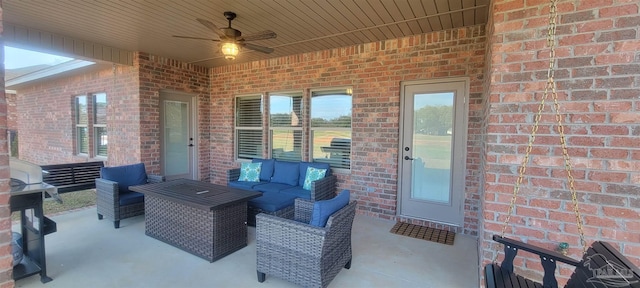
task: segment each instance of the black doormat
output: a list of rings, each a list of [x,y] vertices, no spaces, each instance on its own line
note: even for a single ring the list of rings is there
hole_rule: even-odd
[[[405,236],[449,245],[453,245],[455,237],[455,233],[450,231],[428,227],[412,224],[401,222],[397,222],[394,226],[390,231],[392,233]]]

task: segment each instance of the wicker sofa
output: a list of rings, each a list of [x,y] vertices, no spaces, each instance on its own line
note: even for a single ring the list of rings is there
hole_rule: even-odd
[[[129,191],[128,187],[148,183],[164,182],[165,178],[163,176],[147,174],[143,162],[137,164],[109,167],[102,167],[100,172],[101,178],[95,178],[97,199],[96,203],[98,219],[101,220],[105,217],[112,220],[116,229],[120,228],[120,220],[139,215],[144,214],[144,195],[137,192]]]
[[[314,202],[301,199],[295,199],[295,211],[293,219],[288,219],[262,213],[256,216],[256,222],[257,277],[259,282],[265,281],[266,275],[274,276],[305,287],[326,287],[343,268],[350,269],[352,256],[351,234],[357,201],[351,201],[329,217],[324,227],[319,227],[309,224],[313,214]]]
[[[260,181],[256,182],[238,181],[241,173],[240,168],[231,169],[227,171],[227,185],[231,187],[242,189],[262,192],[263,196],[252,199],[248,202],[248,217],[247,221],[248,225],[255,226],[255,216],[259,213],[263,213],[290,218],[293,216],[294,208],[294,199],[299,198],[306,199],[315,201],[329,199],[336,195],[336,185],[337,179],[335,175],[331,175],[331,170],[329,164],[325,163],[311,162],[296,162],[280,161],[272,159],[253,159],[253,163],[261,162]],[[326,170],[326,175],[321,179],[311,182],[310,189],[304,189],[303,184],[305,180],[308,167],[312,167]],[[287,179],[283,180],[284,175]]]

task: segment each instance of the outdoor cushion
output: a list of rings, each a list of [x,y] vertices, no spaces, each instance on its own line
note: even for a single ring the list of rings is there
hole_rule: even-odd
[[[258,185],[263,184],[269,183],[270,182],[263,181],[257,182],[237,181],[230,181],[228,184],[229,187],[237,188],[242,189],[248,190],[252,190],[252,188]]]
[[[136,192],[127,192],[123,193],[119,193],[119,203],[121,206],[133,204],[143,202],[144,200],[144,194]]]
[[[299,173],[300,173],[299,177],[299,181],[298,185],[300,186],[304,186],[304,182],[306,177],[307,169],[309,167],[313,167],[319,169],[326,169],[325,177],[331,175],[331,171],[330,166],[328,163],[315,162],[307,162],[301,161],[299,165],[300,165]]]
[[[259,163],[251,163],[243,162],[241,165],[240,171],[240,175],[238,181],[257,182],[261,181],[260,180],[261,167],[262,163],[258,162]]]
[[[312,189],[311,188],[311,183],[314,181],[324,178],[326,173],[327,169],[318,169],[311,166],[308,166],[304,182],[303,189],[308,190]]]
[[[333,199],[316,201],[313,207],[310,224],[311,225],[319,227],[324,227],[329,217],[334,213],[347,205],[349,201],[349,190],[344,190]]]
[[[289,195],[278,193],[265,193],[261,196],[250,200],[249,201],[250,206],[260,209],[264,211],[274,212],[280,210],[289,206],[294,205],[295,198],[297,197]]]
[[[262,192],[271,192],[275,193],[281,191],[281,190],[291,188],[295,186],[279,183],[275,183],[271,182],[271,183],[257,185],[253,187],[253,190],[256,190]]]
[[[299,163],[297,162],[275,161],[274,170],[274,174],[271,180],[272,183],[278,183],[287,184],[293,186],[298,186],[299,168]]]
[[[101,178],[112,181],[117,182],[119,191],[121,193],[129,192],[128,186],[132,186],[146,184],[147,182],[147,176],[145,168],[144,163],[137,163],[139,164],[126,165],[122,166],[106,167],[101,167]]]
[[[297,186],[282,190],[281,189],[280,193],[289,195],[294,196],[298,198],[301,198],[311,200],[311,191],[309,190],[304,189],[300,186]]]
[[[270,181],[272,176],[273,176],[275,160],[273,159],[263,159],[257,158],[252,160],[253,163],[262,163],[260,175],[260,181]]]

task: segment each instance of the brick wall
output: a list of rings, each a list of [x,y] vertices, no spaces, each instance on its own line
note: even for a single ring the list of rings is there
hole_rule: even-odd
[[[640,69],[640,15],[637,1],[559,1],[558,6],[559,16],[556,79],[569,153],[572,158],[579,205],[585,224],[584,229],[587,242],[603,240],[611,243],[636,264],[640,264],[640,200],[640,145],[640,84],[637,76]],[[545,84],[550,51],[545,47],[549,9],[547,1],[512,1],[494,0],[489,31],[494,30],[489,40],[491,80],[486,106],[489,112],[487,126],[483,224],[484,232],[481,236],[481,260],[484,264],[492,259],[495,251],[490,238],[492,234],[499,233],[510,199],[518,166],[522,160],[537,107]],[[543,116],[527,173],[507,235],[550,249],[555,249],[560,241],[571,244],[570,256],[581,258],[581,249],[569,192],[562,162],[562,157],[553,112],[548,105]],[[517,263],[524,275],[536,278],[541,276],[539,260],[527,253],[520,253],[527,257],[519,259]],[[564,282],[573,269],[563,266],[559,271]]]
[[[107,95],[108,162],[109,166],[128,164],[143,161],[149,173],[159,173],[160,142],[159,135],[159,92],[164,89],[198,94],[199,110],[199,154],[201,179],[205,180],[209,178],[208,156],[209,136],[209,74],[207,69],[141,53],[137,53],[132,66],[115,65],[93,70],[88,73],[45,81],[19,89],[15,107],[15,117],[18,121],[20,155],[21,159],[42,165],[47,164],[90,161],[86,156],[76,155],[74,140],[74,97],[78,95],[87,95],[104,91]]]
[[[138,93],[137,68],[130,66],[118,66],[112,67],[108,66],[90,72],[46,81],[42,81],[32,86],[21,88],[17,91],[16,107],[19,135],[19,151],[21,159],[42,165],[49,164],[94,161],[88,157],[76,155],[74,125],[75,121],[74,102],[75,96],[103,92],[107,94],[108,105],[107,110],[108,117],[107,124],[109,139],[109,158],[108,165],[114,165],[137,162],[140,158],[140,146],[131,143],[138,143]],[[89,128],[89,134],[94,133]]]
[[[14,93],[5,93],[6,97],[7,107],[7,129],[16,130],[17,128],[17,108],[16,103],[17,95]]]
[[[211,133],[210,124],[211,110],[209,69],[202,67],[144,53],[137,53],[134,64],[139,67],[140,101],[140,143],[143,148],[142,158],[148,165],[153,173],[160,173],[160,132],[159,105],[160,91],[165,90],[185,92],[197,95],[197,121],[198,131],[197,135],[198,151],[196,158],[199,165],[200,180],[205,181],[210,180],[209,169],[210,162],[209,141]]]
[[[11,240],[11,227],[9,197],[10,199],[9,176],[9,162],[6,138],[7,122],[7,105],[5,91],[5,83],[4,78],[5,74],[4,67],[4,49],[0,49],[0,252],[0,281],[0,287],[13,287],[14,283],[12,276],[12,259],[10,242]],[[0,35],[2,34],[3,28],[3,17],[2,0],[0,0]],[[0,43],[3,43],[1,36]]]
[[[297,90],[302,91],[308,96],[309,90],[315,88],[353,86],[352,150],[351,174],[338,174],[340,189],[348,188],[359,202],[358,213],[389,219],[395,219],[397,203],[397,174],[400,92],[400,81],[465,76],[470,78],[470,98],[469,129],[465,207],[465,227],[457,230],[470,234],[477,234],[479,193],[480,120],[485,40],[484,27],[476,26],[336,49],[214,68],[212,75],[212,116],[211,134],[212,182],[224,184],[226,170],[240,165],[234,162],[234,116],[233,100],[235,95]]]

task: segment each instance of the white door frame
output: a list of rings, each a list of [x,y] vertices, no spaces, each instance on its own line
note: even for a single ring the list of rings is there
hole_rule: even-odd
[[[198,101],[197,94],[171,90],[162,90],[159,92],[160,122],[160,168],[162,175],[165,175],[164,150],[164,127],[163,102],[166,96],[176,98],[176,96],[182,100],[189,103],[189,111],[190,117],[189,121],[190,131],[189,132],[193,140],[191,142],[192,145],[189,150],[189,156],[191,159],[190,163],[191,163],[190,171],[191,171],[190,179],[199,180],[199,175],[198,150],[198,121],[197,123],[198,115]]]
[[[466,182],[465,183],[466,169],[466,160],[468,125],[468,112],[469,78],[465,77],[453,77],[447,78],[428,80],[402,81],[400,92],[400,111],[398,157],[398,176],[397,205],[396,216],[426,220],[433,222],[462,227],[464,224],[464,206]],[[402,201],[403,193],[411,193],[411,182],[403,178],[404,173],[411,173],[411,171],[404,171],[404,157],[408,155],[404,148],[413,144],[405,142],[405,133],[412,133],[413,125],[406,125],[412,127],[405,127],[404,122],[408,112],[413,114],[413,111],[404,111],[406,103],[405,90],[407,86],[454,83],[464,84],[463,95],[457,95],[456,97],[463,96],[462,103],[463,107],[456,107],[461,104],[458,100],[454,102],[454,125],[459,128],[454,130],[454,135],[455,139],[452,150],[452,175],[450,189],[458,189],[458,197],[462,199],[455,199],[451,202],[456,202],[458,207],[451,207],[451,209],[458,209],[458,214],[455,219],[448,221],[428,216],[424,217],[420,217],[403,213]]]

